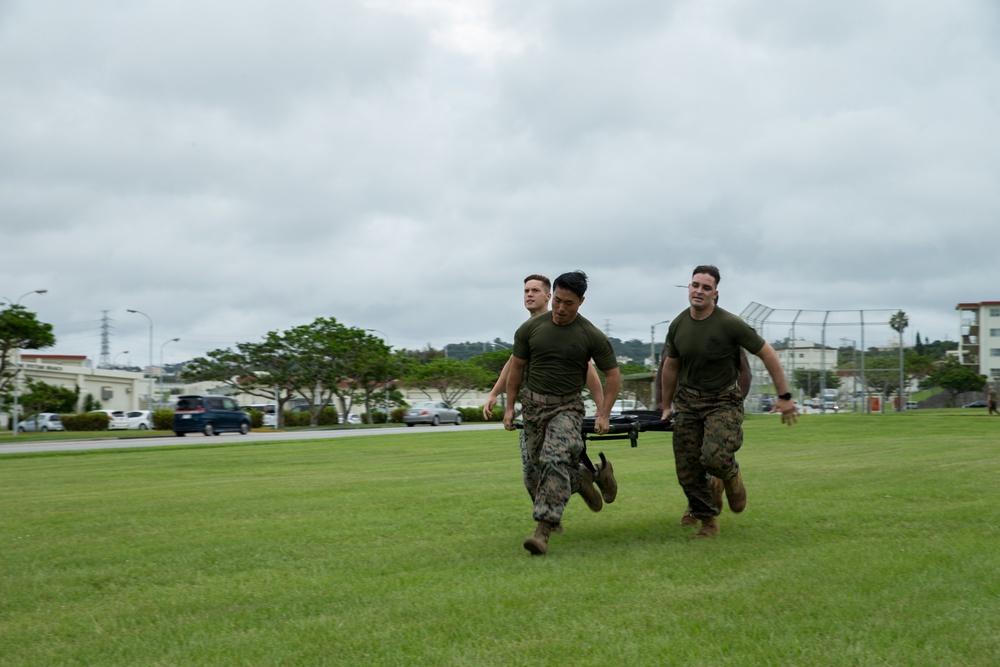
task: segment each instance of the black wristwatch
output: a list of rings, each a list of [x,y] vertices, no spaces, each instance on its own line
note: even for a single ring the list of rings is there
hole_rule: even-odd
[[[791,400],[792,398],[792,393],[788,392],[787,393],[779,395],[778,394],[778,399],[785,400]]]

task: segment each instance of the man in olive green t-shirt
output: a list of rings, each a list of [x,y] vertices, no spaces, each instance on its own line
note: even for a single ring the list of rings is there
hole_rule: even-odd
[[[536,532],[525,540],[524,547],[535,555],[546,554],[550,534],[560,526],[561,518],[572,492],[572,475],[579,470],[580,455],[584,445],[582,431],[584,412],[581,394],[591,358],[606,377],[603,400],[597,407],[594,433],[607,433],[611,409],[618,395],[622,379],[613,349],[604,333],[578,313],[588,285],[586,273],[577,271],[560,275],[553,283],[552,311],[532,318],[520,326],[515,334],[507,384],[507,402],[504,413],[504,428],[513,431],[515,406],[525,378],[526,386],[521,397],[527,464],[525,468],[525,485],[534,488],[533,518],[536,522]]]
[[[675,416],[673,447],[678,480],[687,497],[692,516],[702,523],[697,538],[719,535],[717,516],[721,510],[721,491],[713,492],[712,477],[721,478],[730,509],[738,513],[745,508],[747,495],[735,454],[742,444],[743,401],[738,382],[741,347],[762,359],[779,395],[773,411],[782,412],[782,423],[795,424],[797,411],[776,351],[743,320],[716,305],[720,276],[717,268],[708,264],[695,267],[688,289],[689,307],[671,322],[667,334],[662,379],[663,420]]]

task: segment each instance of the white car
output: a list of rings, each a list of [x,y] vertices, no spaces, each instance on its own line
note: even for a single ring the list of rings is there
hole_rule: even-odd
[[[61,415],[54,413],[39,413],[18,423],[17,428],[17,433],[30,432],[65,431],[64,427],[61,421]]]
[[[134,430],[150,430],[153,428],[152,415],[151,411],[145,410],[136,410],[127,412],[125,416],[128,421],[127,429]]]
[[[645,405],[639,401],[633,400],[618,399],[614,404],[610,412],[611,416],[620,415],[623,411],[636,410],[645,410],[647,409]]]
[[[129,428],[129,422],[124,412],[120,410],[105,410],[92,410],[91,413],[104,413],[109,417],[108,430],[125,430]]]
[[[345,416],[344,415],[340,415],[338,420],[340,424],[351,424],[358,425],[362,423],[361,415],[351,413]]]

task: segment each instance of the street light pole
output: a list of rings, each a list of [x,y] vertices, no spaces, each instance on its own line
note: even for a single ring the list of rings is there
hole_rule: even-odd
[[[12,429],[13,435],[17,436],[19,390],[18,383],[18,376],[20,372],[20,348],[15,346],[14,353],[15,351],[14,367],[13,384]],[[20,305],[20,300],[31,294],[43,294],[47,293],[47,289],[41,289],[27,292],[19,297],[13,305]]]
[[[163,350],[166,345],[172,342],[178,342],[181,340],[178,338],[174,338],[166,341],[162,344],[160,350],[159,387],[159,391],[162,401],[163,393]],[[150,411],[154,410],[151,406]]]
[[[391,421],[391,417],[389,401],[389,379],[387,376],[385,383],[385,401],[386,421],[387,425]],[[386,344],[390,349],[390,356],[391,354],[391,347],[388,336],[383,332],[372,328],[368,328],[367,331],[381,334],[385,340]],[[388,373],[388,367],[387,369],[387,375]]]
[[[153,366],[153,323],[151,317],[145,313],[134,309],[127,309],[127,312],[142,315],[148,320],[149,324],[149,403],[148,407],[151,412],[153,409],[153,395],[154,391],[152,370]]]
[[[117,356],[120,356],[122,354],[129,354],[129,351],[122,351],[120,352],[115,354],[113,358],[112,366],[115,367],[117,366],[116,362],[117,358]]]

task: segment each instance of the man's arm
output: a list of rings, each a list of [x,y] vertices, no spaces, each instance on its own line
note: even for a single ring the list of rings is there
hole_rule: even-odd
[[[597,370],[592,360],[588,365],[586,380],[586,385],[592,396],[596,406],[600,407],[603,403],[604,393]]]
[[[790,393],[787,381],[777,353],[770,344],[765,342],[763,346],[756,354],[763,362],[772,379],[776,393],[780,395]],[[792,399],[784,399],[778,398],[771,412],[779,411],[782,416],[782,422],[791,425],[796,422],[797,407]]]
[[[524,370],[527,364],[527,360],[519,358],[515,356],[511,356],[509,363],[508,377],[506,386],[507,394],[507,402],[505,409],[503,422],[505,430],[514,430],[513,422],[515,406],[523,379]]]
[[[598,404],[594,427],[596,433],[602,433],[608,431],[611,410],[618,396],[621,385],[621,373],[619,368],[616,366],[604,372],[606,380],[604,390],[603,402]]]
[[[490,392],[483,409],[483,416],[486,421],[492,419],[492,411],[501,392],[505,391],[511,362],[509,357],[504,366],[496,383]]]
[[[670,418],[672,411],[672,402],[676,387],[680,364],[680,359],[665,356],[661,365],[662,370],[660,392],[662,403],[662,414],[661,419],[666,420]]]

